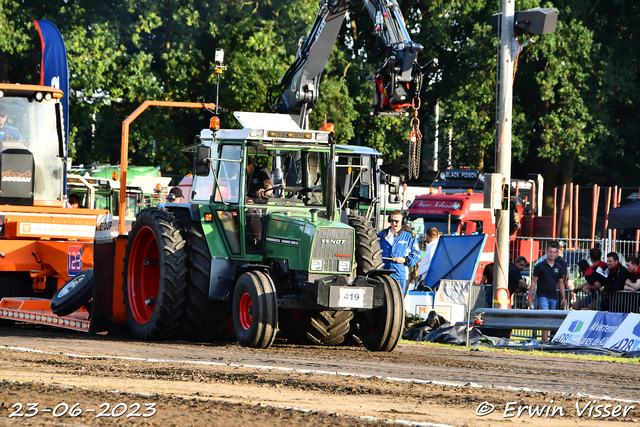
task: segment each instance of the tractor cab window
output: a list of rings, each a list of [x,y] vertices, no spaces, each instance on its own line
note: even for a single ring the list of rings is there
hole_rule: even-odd
[[[221,147],[220,156],[221,161],[217,161],[215,166],[217,177],[217,186],[214,200],[217,202],[224,202],[234,204],[239,203],[240,189],[240,178],[241,164],[240,162],[242,153],[241,146],[237,145],[226,145]]]
[[[3,155],[7,161],[11,160],[14,165],[2,165],[2,171],[10,171],[17,176],[33,177],[34,189],[33,200],[62,200],[62,183],[64,171],[63,153],[59,152],[61,146],[58,137],[55,100],[46,100],[38,101],[21,98],[6,96],[0,99],[0,152],[11,150]],[[22,164],[31,163],[31,159],[27,162],[23,162],[19,156],[30,156],[33,160],[34,170],[21,170]],[[10,157],[7,153],[11,153],[14,157]]]

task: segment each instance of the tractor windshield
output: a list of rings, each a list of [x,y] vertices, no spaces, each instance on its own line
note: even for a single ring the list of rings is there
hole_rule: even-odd
[[[297,206],[323,206],[323,194],[322,153],[306,151],[291,151],[285,150],[259,151],[249,148],[248,153],[256,168],[253,176],[259,175],[264,188],[264,178],[269,177],[270,184],[273,188],[265,191],[264,197],[257,197],[247,194],[248,197],[252,199],[249,203]]]
[[[47,201],[62,200],[62,187],[64,164],[61,144],[59,140],[55,105],[57,101],[53,99],[38,101],[21,97],[4,96],[0,100],[0,151],[10,150],[2,156],[15,164],[2,164],[3,179],[8,178],[19,179],[21,174],[30,174],[34,184],[34,200]],[[21,170],[23,164],[31,163],[29,156],[33,156],[34,171]],[[27,162],[22,161],[25,156],[29,158]]]

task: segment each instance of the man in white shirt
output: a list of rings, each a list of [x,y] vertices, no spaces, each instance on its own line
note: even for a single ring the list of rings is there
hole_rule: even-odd
[[[440,233],[436,227],[430,227],[426,233],[426,240],[428,244],[425,250],[425,254],[419,263],[419,266],[416,272],[414,277],[420,277],[428,272],[435,250],[437,246],[440,235]]]

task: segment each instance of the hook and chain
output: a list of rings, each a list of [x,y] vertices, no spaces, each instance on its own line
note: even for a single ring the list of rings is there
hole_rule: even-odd
[[[422,135],[420,131],[420,121],[418,118],[418,111],[422,102],[418,96],[412,102],[412,106],[414,109],[414,116],[410,121],[409,148],[408,173],[410,179],[419,177],[421,158],[421,143]]]

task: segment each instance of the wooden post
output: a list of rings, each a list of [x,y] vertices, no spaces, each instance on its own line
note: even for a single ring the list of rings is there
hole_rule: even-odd
[[[567,209],[567,214],[568,218],[567,225],[568,223],[567,234],[567,248],[569,248],[573,235],[572,231],[573,229],[573,192],[574,188],[571,182],[568,187],[569,189],[569,197]]]
[[[597,184],[594,184],[592,194],[592,225],[591,234],[592,246],[595,242],[595,232],[597,219],[598,201],[598,197],[599,193]]]
[[[553,203],[552,224],[552,231],[551,229],[552,238],[555,238],[556,233],[556,225],[557,197],[557,188],[554,188]]]
[[[603,232],[603,236],[607,236],[608,222],[608,217],[611,201],[611,187],[607,187],[607,197],[605,206],[604,227]]]
[[[615,186],[614,187],[613,194],[613,198],[611,208],[616,208],[618,205],[618,189],[617,185]],[[617,239],[617,229],[613,229],[612,232],[612,240],[614,243]]]
[[[561,196],[561,200],[559,213],[559,217],[556,234],[557,238],[560,238],[561,236],[562,221],[564,212],[564,208],[566,196],[566,184],[563,184]]]
[[[575,186],[575,215],[574,219],[575,229],[576,249],[579,245],[578,241],[579,237],[578,231],[579,227],[579,186],[577,183]]]

